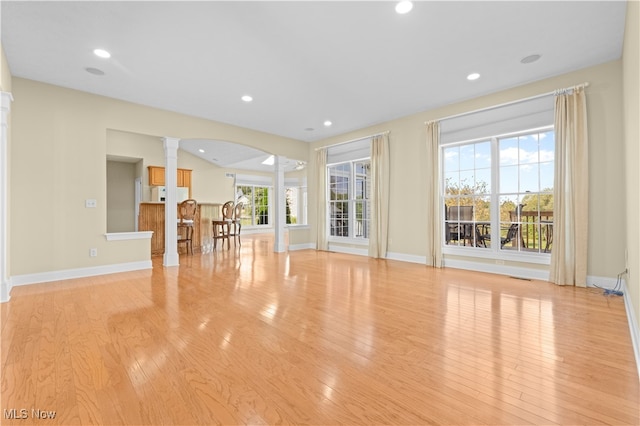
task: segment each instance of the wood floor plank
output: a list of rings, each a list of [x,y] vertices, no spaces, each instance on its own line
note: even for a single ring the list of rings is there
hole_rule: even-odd
[[[4,424],[31,424],[21,419],[10,419],[12,409],[27,408],[32,422],[32,409],[53,410],[57,417],[46,420],[49,425],[264,424],[607,424],[640,425],[640,384],[622,298],[604,296],[600,290],[560,287],[545,282],[518,280],[503,276],[311,250],[274,254],[272,236],[256,235],[243,238],[243,246],[201,255],[181,256],[180,268],[163,268],[161,258],[153,258],[153,270],[15,287],[10,302],[0,305],[0,397]]]

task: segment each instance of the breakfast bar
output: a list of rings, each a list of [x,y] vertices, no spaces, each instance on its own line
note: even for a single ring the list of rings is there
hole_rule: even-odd
[[[139,231],[153,231],[151,242],[151,256],[160,255],[164,254],[165,234],[165,202],[144,202],[140,204],[138,220],[138,227]],[[193,249],[194,253],[206,253],[213,250],[212,220],[221,216],[220,211],[222,204],[218,203],[208,203],[198,203],[194,222]],[[186,248],[182,246],[178,248],[181,254],[185,252]]]

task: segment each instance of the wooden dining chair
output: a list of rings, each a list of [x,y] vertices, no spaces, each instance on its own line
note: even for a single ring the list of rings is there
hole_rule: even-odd
[[[224,248],[224,241],[227,240],[227,247],[230,248],[230,240],[231,229],[233,214],[233,201],[228,201],[223,204],[221,214],[222,212],[222,217],[218,218],[212,220],[214,248],[214,251],[217,247],[217,242],[219,239],[222,240],[222,245]]]
[[[244,206],[243,202],[237,202],[233,208],[233,213],[231,218],[230,231],[229,237],[233,237],[235,246],[237,240],[237,245],[241,245],[240,236],[242,224],[241,221],[241,217]]]
[[[192,256],[193,254],[193,242],[194,226],[197,209],[197,201],[194,199],[187,199],[179,204],[179,217],[177,221],[178,233],[178,245],[185,243],[187,255],[190,248]]]

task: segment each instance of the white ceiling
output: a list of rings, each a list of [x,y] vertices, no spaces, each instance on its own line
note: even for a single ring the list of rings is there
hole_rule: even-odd
[[[222,122],[309,142],[612,60],[621,58],[626,6],[625,1],[469,1],[418,1],[409,15],[396,15],[392,1],[206,1],[184,2],[154,1],[131,2],[99,1],[1,1],[2,42],[12,75]],[[91,52],[97,47],[111,51],[111,59],[100,59]],[[534,53],[541,55],[541,60],[524,65],[519,60]],[[480,79],[470,83],[465,77],[473,71],[482,74]],[[106,73],[100,77],[86,71],[90,66]],[[253,95],[253,103],[241,102],[241,95]],[[222,166],[236,156],[232,151],[229,159],[219,159]],[[334,122],[330,128],[323,125],[325,119]],[[196,141],[190,149],[197,154]]]

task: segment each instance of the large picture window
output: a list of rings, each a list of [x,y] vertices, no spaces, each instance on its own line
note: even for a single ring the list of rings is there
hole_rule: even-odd
[[[553,128],[548,128],[463,143],[442,146],[444,208],[445,212],[444,235],[445,247],[464,247],[488,251],[518,253],[550,253],[553,241],[553,199],[555,142]]]
[[[370,181],[370,160],[351,161],[327,166],[329,184],[329,236],[334,237],[340,237],[360,239],[367,239],[369,235],[369,229],[370,207],[369,203]]]
[[[269,187],[264,186],[246,185],[238,185],[236,188],[236,192],[239,196],[239,200],[244,203],[244,207],[241,219],[241,224],[244,226],[258,226],[269,225]]]

